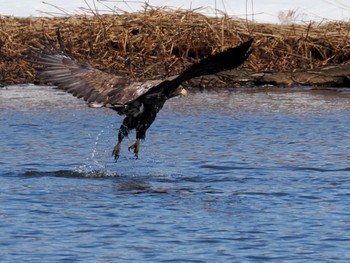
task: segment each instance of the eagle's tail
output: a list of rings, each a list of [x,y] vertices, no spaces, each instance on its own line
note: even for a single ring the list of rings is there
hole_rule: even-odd
[[[204,75],[216,74],[217,73],[235,68],[239,66],[248,58],[252,51],[251,46],[253,39],[251,39],[236,47],[227,49],[226,51],[220,52],[214,55],[210,55],[210,56],[191,66],[179,75],[174,81],[180,84],[181,83],[190,79]]]

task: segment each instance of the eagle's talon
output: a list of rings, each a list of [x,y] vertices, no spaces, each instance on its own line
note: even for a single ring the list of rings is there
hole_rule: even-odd
[[[117,143],[114,148],[112,153],[112,157],[113,155],[116,162],[119,158],[120,148],[120,143]]]
[[[140,147],[140,139],[136,139],[135,143],[129,146],[128,148],[129,152],[130,150],[134,150],[133,151],[135,158],[136,159],[138,159],[138,155]]]

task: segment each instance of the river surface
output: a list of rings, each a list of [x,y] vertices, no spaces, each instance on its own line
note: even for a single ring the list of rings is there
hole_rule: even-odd
[[[120,159],[116,163],[111,154],[122,118],[110,110],[87,107],[84,102],[53,88],[29,85],[0,88],[0,262],[335,262],[350,262],[350,94],[345,92],[293,89],[238,90],[221,92],[195,93],[186,98],[175,98],[167,103],[148,132],[146,141],[142,143],[138,161],[126,148],[133,143],[135,132],[124,142]]]

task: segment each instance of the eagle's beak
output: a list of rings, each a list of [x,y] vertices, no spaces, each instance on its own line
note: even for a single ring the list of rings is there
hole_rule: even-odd
[[[181,88],[180,92],[179,90],[179,95],[187,97],[185,96],[189,96],[187,95],[189,94],[187,90],[183,88]]]

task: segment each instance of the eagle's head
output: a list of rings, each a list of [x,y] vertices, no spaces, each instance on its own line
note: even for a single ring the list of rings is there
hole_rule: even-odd
[[[181,96],[188,96],[189,93],[188,92],[184,87],[180,85],[180,86],[176,88],[176,90],[171,94],[172,96],[170,97]]]

